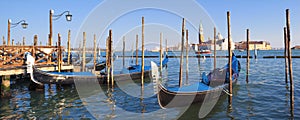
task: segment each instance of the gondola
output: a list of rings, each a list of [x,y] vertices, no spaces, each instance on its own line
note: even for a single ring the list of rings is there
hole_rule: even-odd
[[[40,82],[44,84],[74,84],[74,79],[83,81],[87,79],[97,79],[99,83],[101,83],[105,84],[107,80],[107,74],[102,72],[98,75],[96,75],[90,72],[54,72],[44,71],[40,70],[33,66],[33,78],[39,82]],[[125,69],[120,72],[119,71],[115,71],[113,75],[114,81],[137,80],[136,79],[141,79],[141,65],[133,65]],[[147,78],[149,77],[151,69],[151,66],[145,66],[144,69],[144,77]],[[168,61],[168,57],[166,56],[162,62],[164,67],[166,65]]]
[[[104,69],[106,66],[106,62],[104,61],[100,61],[102,62],[97,63],[95,69],[96,71],[100,71]]]
[[[202,104],[205,99],[208,98],[211,100],[213,99],[217,99],[221,96],[228,92],[228,84],[229,80],[228,71],[228,63],[227,65],[220,69],[216,69],[211,72],[207,75],[204,72],[202,75],[202,81],[200,81],[192,85],[179,87],[180,86],[172,87],[166,87],[159,83],[157,87],[158,91],[157,98],[158,98],[158,102],[161,108],[180,107],[198,103],[198,104]],[[233,70],[232,81],[235,84],[237,80],[239,75],[240,68],[240,64],[236,57],[233,54],[232,59],[232,72]]]
[[[94,74],[90,72],[52,72],[40,70],[37,68],[33,66],[33,78],[37,81],[43,84],[63,84],[61,85],[68,84],[74,84],[74,80],[76,79],[84,81],[84,80],[89,79],[96,79],[100,76],[97,76]]]
[[[106,61],[102,61],[98,60],[97,59],[95,67],[95,71],[102,71],[106,66]],[[89,69],[94,69],[94,64],[92,59],[90,62],[86,64],[86,68]]]
[[[195,51],[195,54],[198,55],[207,54],[211,54],[211,51],[209,50],[202,50],[198,51]]]

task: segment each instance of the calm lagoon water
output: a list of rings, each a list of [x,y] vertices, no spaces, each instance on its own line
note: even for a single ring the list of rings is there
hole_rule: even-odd
[[[28,91],[29,79],[21,79],[19,80],[12,80],[11,90],[12,94],[12,98],[8,99],[1,98],[0,105],[0,119],[4,119],[8,118],[15,119],[123,119],[180,119],[198,119],[199,108],[192,106],[187,110],[183,108],[160,109],[156,96],[151,89],[151,83],[147,83],[146,87],[144,91],[135,83],[117,83],[113,89],[104,85],[98,85],[100,89],[86,89],[90,94],[78,95],[78,84],[70,86],[49,85],[45,85],[45,89],[41,91]],[[213,109],[205,118],[210,119],[291,119],[289,109],[289,87],[285,82],[284,59],[263,59],[262,56],[274,55],[278,56],[284,53],[280,50],[272,51],[258,51],[258,60],[251,59],[250,68],[249,83],[246,83],[245,67],[246,63],[246,59],[240,59],[242,69],[237,83],[233,90],[234,90],[232,107],[229,110],[226,96],[221,97]],[[295,102],[294,119],[300,119],[300,108],[299,104],[300,98],[300,74],[297,73],[300,71],[300,59],[296,58],[293,61],[295,97]],[[177,58],[170,58],[167,69],[164,73],[165,84],[169,86],[176,86],[178,83],[179,62]],[[196,58],[189,58],[189,84],[199,81],[200,77],[198,63]],[[209,72],[213,66],[213,62],[211,58],[201,59],[200,68],[201,72]],[[114,63],[116,71],[121,69],[122,59],[118,58]],[[221,58],[217,60],[217,67],[221,67],[226,64],[227,59]],[[235,51],[235,55],[246,55],[246,51],[243,52]],[[293,55],[300,56],[300,50],[294,50]],[[147,58],[146,61],[158,61],[158,58]],[[226,55],[226,51],[220,52],[219,50],[218,55]],[[131,61],[131,58],[126,58],[126,61]],[[158,55],[156,52],[151,54]],[[140,99],[142,95],[144,99]]]

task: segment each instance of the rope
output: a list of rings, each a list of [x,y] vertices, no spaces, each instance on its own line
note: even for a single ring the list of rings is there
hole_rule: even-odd
[[[223,88],[223,93],[224,91],[227,95],[231,96],[233,95],[229,93],[229,92],[230,91],[225,88]]]

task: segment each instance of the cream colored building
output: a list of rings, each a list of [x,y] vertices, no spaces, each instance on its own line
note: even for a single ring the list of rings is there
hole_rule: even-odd
[[[262,50],[270,50],[272,49],[270,43],[266,41],[250,41],[249,44],[249,50],[255,50],[253,49]],[[247,49],[247,45],[246,41],[242,41],[235,44],[236,45],[236,49],[240,49],[245,50]]]

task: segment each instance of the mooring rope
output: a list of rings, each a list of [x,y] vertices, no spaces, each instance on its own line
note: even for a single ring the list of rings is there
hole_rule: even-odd
[[[232,96],[232,94],[230,94],[228,89],[224,88],[223,89],[223,93],[224,91],[227,95]]]

